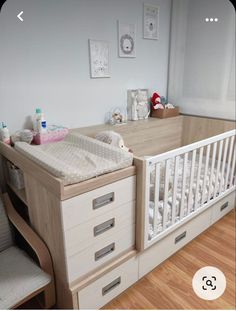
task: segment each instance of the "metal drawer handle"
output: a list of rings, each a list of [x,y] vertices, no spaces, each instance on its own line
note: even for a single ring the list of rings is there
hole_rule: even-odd
[[[109,204],[114,201],[114,192],[111,192],[111,193],[104,195],[93,200],[93,209],[97,209]]]
[[[184,232],[175,238],[175,244],[176,244],[180,241],[186,237],[186,231],[184,231]]]
[[[101,259],[111,253],[115,250],[115,243],[113,243],[109,245],[100,250],[95,253],[95,261],[97,261]]]
[[[105,295],[116,287],[121,284],[121,277],[119,277],[113,281],[106,286],[102,289],[102,293],[103,297]]]
[[[220,211],[222,211],[226,208],[228,207],[229,203],[227,202],[225,203],[221,206]]]
[[[97,236],[107,231],[108,230],[109,230],[115,226],[115,218],[113,218],[105,222],[94,227],[94,236]]]

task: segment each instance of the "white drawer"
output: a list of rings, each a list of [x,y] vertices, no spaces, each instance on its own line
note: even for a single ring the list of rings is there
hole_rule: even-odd
[[[94,282],[83,289],[78,293],[79,309],[99,309],[137,281],[138,279],[138,262],[137,258],[132,258],[119,266],[110,272],[104,275]]]
[[[235,207],[235,191],[233,192],[222,199],[220,201],[213,205],[212,210],[212,216],[211,220],[213,224],[225,215],[231,210]]]
[[[111,211],[115,208],[124,204],[135,200],[135,196],[136,180],[135,175],[116,182],[83,194],[62,202],[62,217],[64,228],[64,230],[71,228],[89,220],[97,217],[107,212]]]
[[[68,281],[71,282],[83,276],[96,269],[125,251],[134,247],[135,241],[135,225],[132,225],[124,230],[99,241],[95,244],[76,254],[68,258],[67,259],[68,277]]]
[[[124,230],[127,228],[132,228],[135,222],[135,201],[132,201],[121,206],[96,218],[72,228],[67,230],[65,233],[65,248],[67,257],[71,256],[89,247],[93,246],[103,239],[108,238],[115,235],[120,231]]]
[[[139,276],[140,278],[152,270],[162,262],[194,238],[210,226],[211,214],[211,209],[208,209],[202,213],[191,220],[184,225],[168,235],[149,248],[144,251],[139,257],[140,262],[139,263]]]

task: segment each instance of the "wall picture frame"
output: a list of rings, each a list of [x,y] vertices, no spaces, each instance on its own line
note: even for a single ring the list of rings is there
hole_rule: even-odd
[[[108,41],[96,40],[89,39],[89,44],[90,64],[90,74],[91,78],[109,78],[110,76],[109,52],[109,43]]]
[[[143,37],[144,39],[157,40],[159,39],[159,12],[160,10],[159,6],[151,5],[144,3],[143,12]]]
[[[122,23],[118,20],[118,51],[119,57],[135,58],[136,56],[136,24]]]

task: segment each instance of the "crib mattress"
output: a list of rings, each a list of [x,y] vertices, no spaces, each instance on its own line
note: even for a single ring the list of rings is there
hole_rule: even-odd
[[[103,174],[115,171],[132,165],[133,159],[133,155],[130,153],[113,146],[104,143],[89,137],[75,133],[73,134],[68,134],[64,140],[59,142],[36,146],[30,145],[23,142],[17,142],[15,145],[15,149],[27,157],[41,166],[51,174],[63,180],[64,185],[68,185],[81,182]]]

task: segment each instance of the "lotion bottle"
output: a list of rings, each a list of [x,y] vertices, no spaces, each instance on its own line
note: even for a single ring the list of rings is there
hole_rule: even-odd
[[[34,132],[39,132],[38,124],[41,117],[41,113],[42,113],[40,108],[36,108],[35,114],[33,118],[33,128]]]
[[[6,125],[2,122],[2,128],[0,130],[0,140],[5,143],[10,145],[10,134],[8,129]]]
[[[38,120],[38,132],[41,133],[46,133],[47,131],[47,127],[46,120],[43,113],[41,113],[40,118]]]

